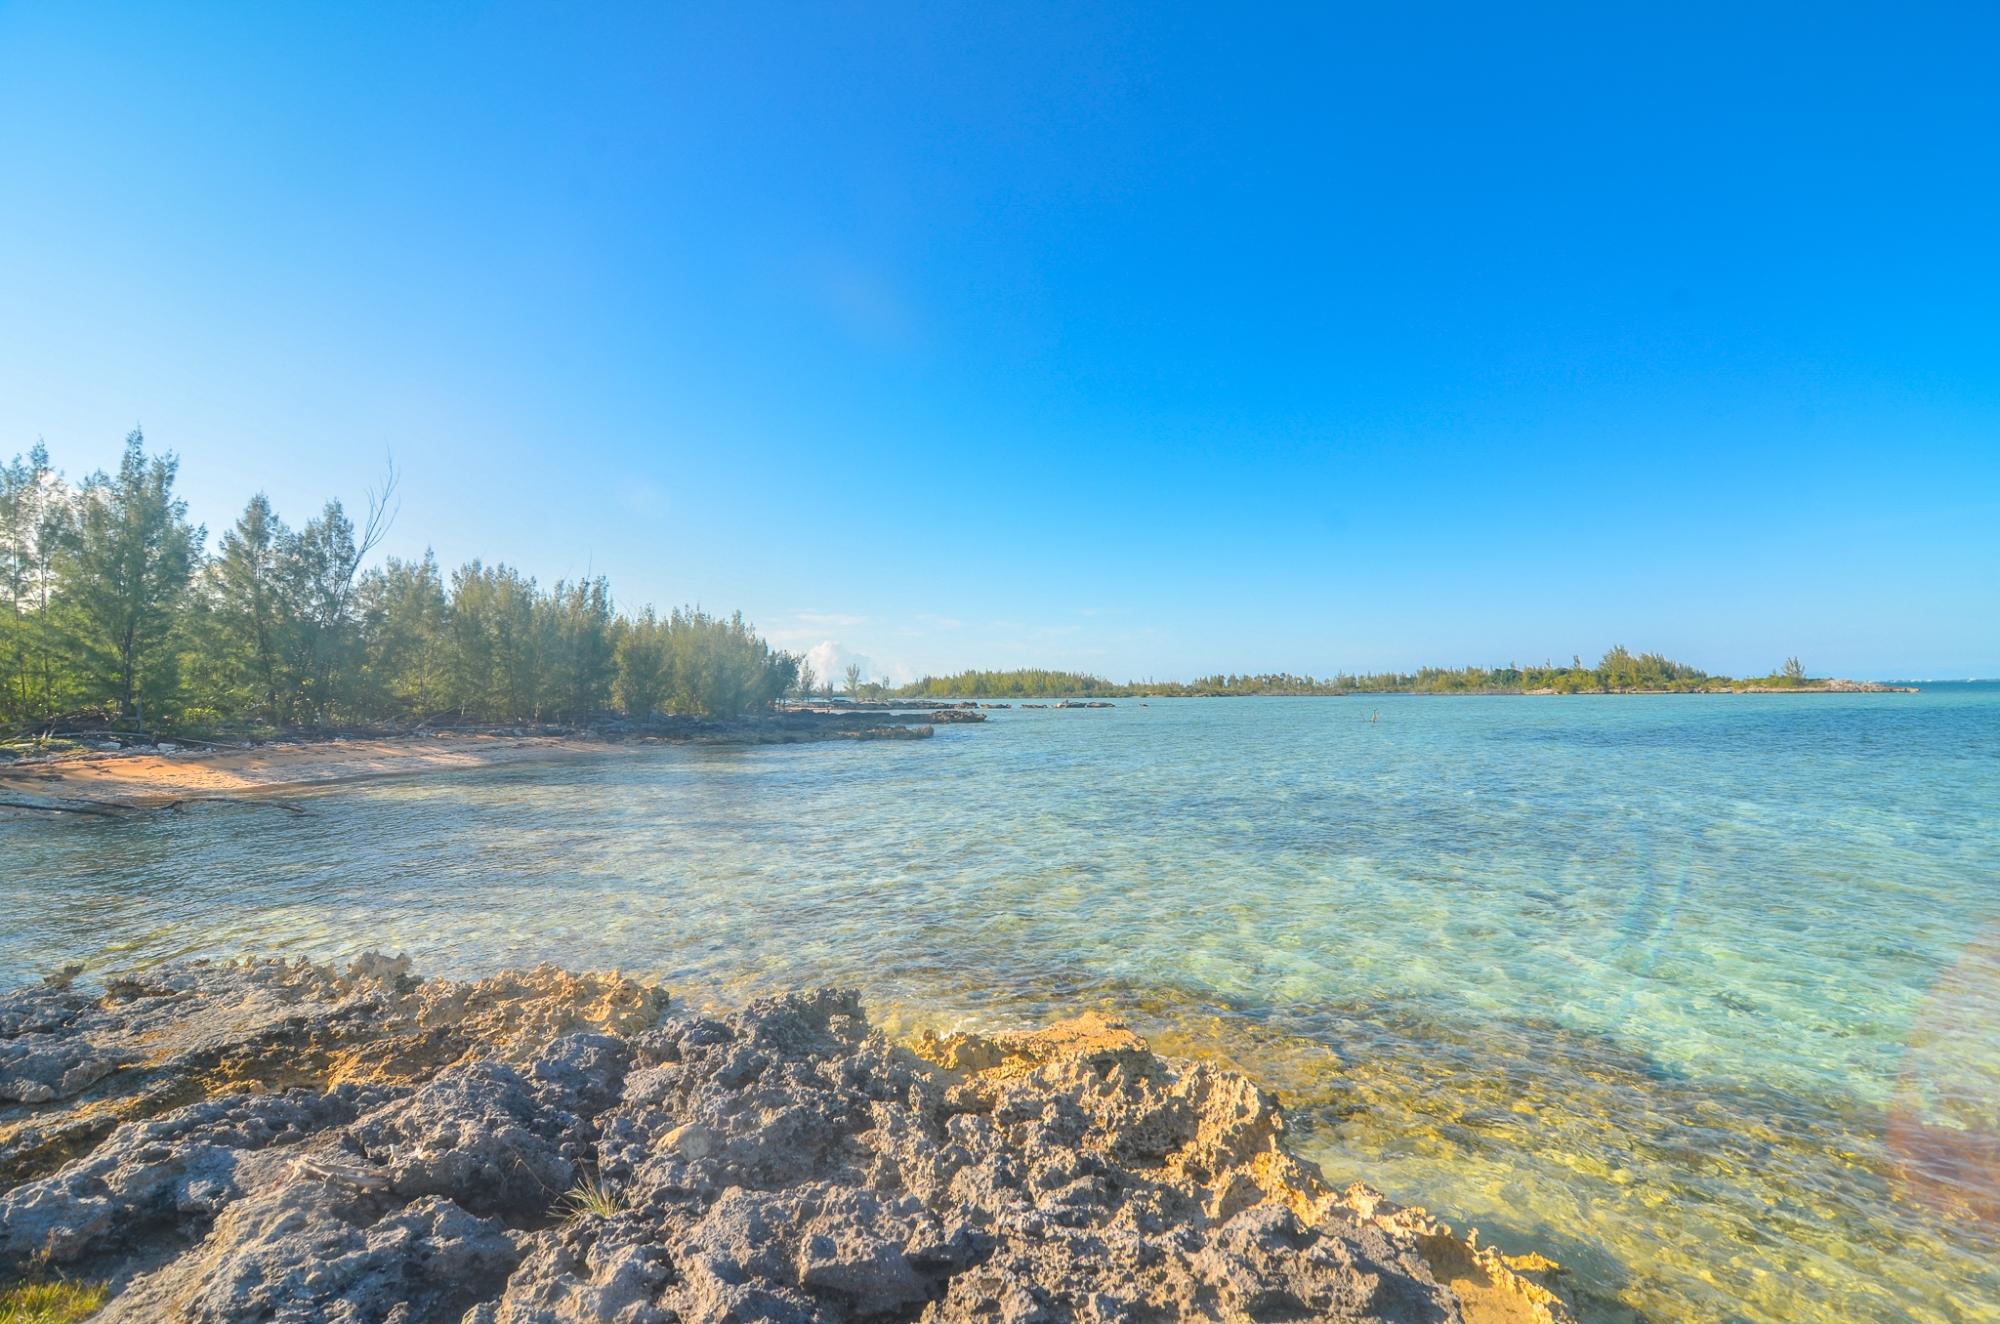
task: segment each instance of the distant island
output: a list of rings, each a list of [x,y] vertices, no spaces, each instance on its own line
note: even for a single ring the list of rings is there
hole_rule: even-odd
[[[1341,673],[1328,677],[1279,673],[1210,675],[1190,682],[1145,680],[1119,683],[1091,674],[1045,669],[969,670],[948,676],[926,677],[903,687],[874,687],[876,698],[969,698],[1319,696],[1387,694],[1510,694],[1521,695],[1797,692],[1906,692],[1912,687],[1809,676],[1795,656],[1766,676],[1743,678],[1715,675],[1657,653],[1634,654],[1619,645],[1606,652],[1593,668],[1576,658],[1567,666],[1426,667],[1415,672]]]

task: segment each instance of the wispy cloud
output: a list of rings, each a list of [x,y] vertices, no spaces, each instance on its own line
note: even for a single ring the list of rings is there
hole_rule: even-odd
[[[632,514],[644,517],[654,517],[665,513],[669,505],[667,493],[657,484],[647,478],[636,478],[618,484],[616,490],[618,503]]]
[[[813,646],[823,646],[830,636],[864,627],[871,623],[871,618],[858,614],[813,608],[795,610],[772,623],[762,631],[766,638],[775,645],[794,651],[807,651]]]
[[[826,254],[808,262],[807,292],[834,326],[856,344],[876,349],[905,349],[916,339],[917,319],[908,298],[886,274],[849,254]]]
[[[792,620],[799,625],[823,630],[858,628],[869,623],[870,618],[861,615],[812,609],[797,609],[792,614]]]

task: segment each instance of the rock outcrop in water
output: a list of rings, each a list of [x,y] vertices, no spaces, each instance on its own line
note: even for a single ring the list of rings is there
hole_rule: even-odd
[[[668,1012],[665,994],[636,980],[542,968],[468,984],[410,978],[403,963],[367,957],[343,974],[302,963],[182,964],[114,980],[95,993],[58,981],[0,996],[0,1156],[0,1279],[56,1271],[110,1282],[104,1321],[564,1324],[583,1321],[1178,1320],[1568,1321],[1568,1308],[1539,1280],[1547,1262],[1510,1260],[1360,1186],[1336,1193],[1284,1150],[1276,1102],[1236,1073],[1160,1059],[1124,1027],[1092,1017],[1032,1033],[949,1036],[902,1049],[870,1029],[853,994],[826,991],[768,999],[719,1018]]]

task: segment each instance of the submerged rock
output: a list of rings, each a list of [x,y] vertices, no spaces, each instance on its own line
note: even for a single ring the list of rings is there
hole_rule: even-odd
[[[1338,1193],[1286,1150],[1276,1101],[1240,1074],[1162,1059],[1120,1024],[1091,1016],[1036,1032],[928,1037],[899,1048],[870,1027],[854,994],[828,990],[761,1000],[729,1016],[670,1015],[658,989],[614,975],[571,975],[550,966],[471,984],[413,980],[401,963],[366,957],[344,973],[304,964],[180,965],[109,983],[98,996],[57,984],[0,998],[0,1076],[21,1083],[0,1113],[0,1276],[47,1264],[112,1283],[108,1321],[574,1324],[581,1321],[1194,1320],[1569,1321],[1543,1260],[1510,1260],[1360,1185]]]

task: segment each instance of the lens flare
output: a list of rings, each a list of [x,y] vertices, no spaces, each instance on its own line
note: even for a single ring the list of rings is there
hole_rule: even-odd
[[[1995,922],[1966,947],[1957,962],[1935,983],[1913,1026],[1885,1136],[1900,1193],[1954,1219],[1975,1221],[2000,1234],[2000,922]]]

